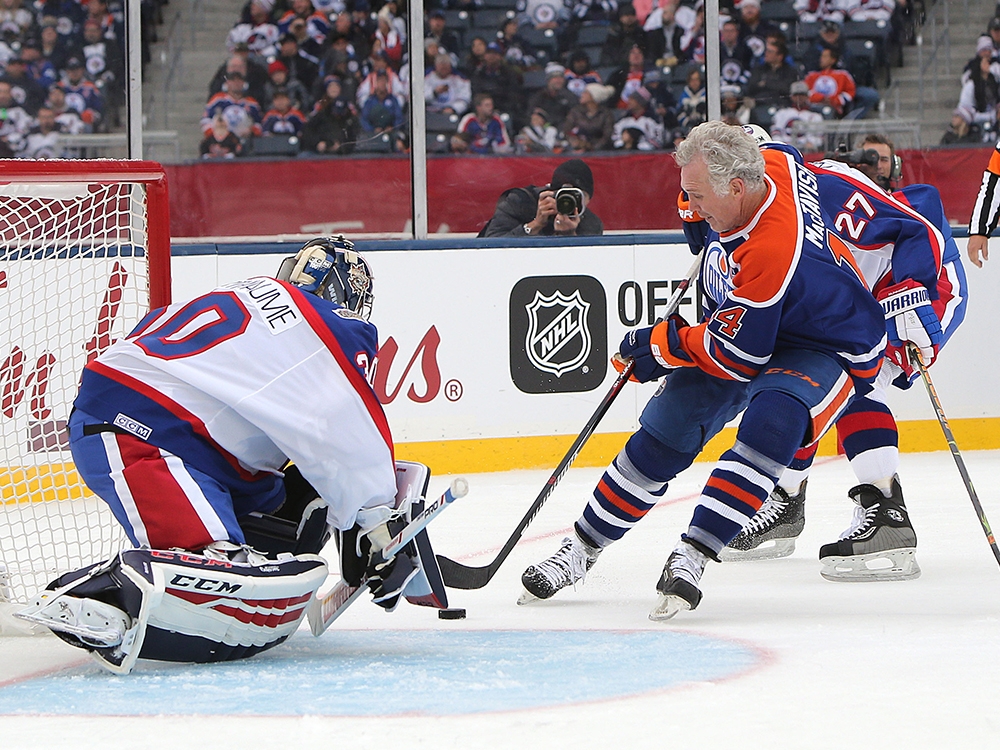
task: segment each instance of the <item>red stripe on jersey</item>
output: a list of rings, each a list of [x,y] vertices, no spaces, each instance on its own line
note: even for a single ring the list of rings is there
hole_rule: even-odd
[[[601,495],[613,505],[629,515],[638,519],[643,517],[649,510],[639,508],[629,502],[616,493],[602,477],[597,488]]]
[[[175,547],[192,550],[201,550],[215,540],[207,529],[185,493],[169,470],[158,448],[130,435],[114,434],[124,466],[123,476],[144,526],[149,544],[152,548],[167,549]]]
[[[763,503],[763,500],[734,484],[713,474],[707,482],[707,486],[717,489],[733,497],[757,511]]]
[[[842,440],[859,432],[876,429],[897,430],[896,422],[891,414],[877,411],[846,414],[838,420],[837,425],[838,436]]]
[[[812,443],[811,445],[798,449],[793,458],[800,461],[813,459],[818,450],[818,443]]]
[[[256,481],[260,476],[260,472],[253,472],[244,468],[236,457],[227,451],[212,438],[205,425],[200,419],[180,405],[152,387],[124,373],[110,367],[99,361],[95,360],[88,364],[87,368],[132,390],[155,402],[180,420],[186,422],[194,433],[207,442],[224,458],[244,481]]]
[[[937,282],[938,299],[932,302],[932,306],[939,320],[943,320],[949,304],[956,297],[953,293],[954,286],[949,278],[947,270],[947,266],[943,266]]]
[[[382,407],[370,385],[360,373],[355,365],[345,354],[335,336],[312,305],[304,297],[304,292],[288,283],[281,283],[292,295],[307,321],[332,354],[355,391],[362,400],[371,418],[386,444],[394,462],[394,445],[389,426]]]

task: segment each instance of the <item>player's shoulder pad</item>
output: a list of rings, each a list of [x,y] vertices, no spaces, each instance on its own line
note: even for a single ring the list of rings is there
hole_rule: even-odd
[[[769,141],[759,145],[762,152],[773,151],[783,152],[793,157],[796,162],[800,164],[805,164],[804,159],[800,151],[791,145],[773,141]]]
[[[940,193],[936,187],[928,184],[913,184],[905,187],[893,194],[899,194],[914,209],[934,225],[939,227],[946,223],[943,204]]]

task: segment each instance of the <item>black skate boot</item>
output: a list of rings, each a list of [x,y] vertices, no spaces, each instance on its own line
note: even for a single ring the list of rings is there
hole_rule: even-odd
[[[760,560],[781,558],[791,555],[795,548],[795,540],[804,530],[804,504],[806,483],[804,481],[797,495],[790,496],[778,485],[745,528],[720,552],[720,558],[723,562]]]
[[[587,573],[596,561],[602,549],[593,547],[583,542],[575,532],[571,537],[564,538],[558,551],[549,558],[537,564],[529,566],[522,575],[524,590],[518,600],[518,604],[526,604],[539,599],[548,599],[564,587],[583,581]]]
[[[854,487],[848,493],[857,506],[851,528],[844,532],[839,541],[821,546],[819,557],[824,566],[820,574],[828,580],[857,582],[906,580],[917,578],[921,573],[915,557],[917,540],[904,503],[898,477],[892,479],[892,495],[887,499],[876,486],[865,484]]]
[[[660,621],[670,619],[680,612],[695,609],[701,601],[702,595],[698,585],[709,558],[687,541],[681,540],[669,555],[656,588],[660,595],[656,605],[649,615],[649,620]]]

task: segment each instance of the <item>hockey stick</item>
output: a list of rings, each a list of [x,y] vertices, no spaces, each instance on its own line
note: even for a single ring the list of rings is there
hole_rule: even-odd
[[[312,634],[316,636],[321,636],[349,605],[368,589],[367,580],[357,587],[347,584],[341,579],[331,590],[321,597],[315,597],[308,607],[307,616]],[[460,477],[453,480],[449,488],[435,501],[427,507],[398,533],[389,542],[379,553],[380,559],[372,562],[380,563],[389,560],[411,541],[449,504],[468,493],[468,482]]]
[[[526,528],[533,520],[593,433],[630,377],[634,368],[634,361],[629,360],[597,408],[554,471],[527,512],[493,561],[484,567],[469,567],[438,554],[437,559],[445,585],[457,589],[476,589],[484,587],[492,578],[518,542]],[[666,310],[661,320],[666,319],[677,310],[684,295],[698,274],[703,253],[699,253],[687,274],[668,301]]]
[[[926,365],[918,347],[911,343],[907,343],[907,350],[912,362],[916,364],[919,370],[938,420],[950,449],[986,537],[995,557],[1000,565],[1000,551],[983,508],[979,500],[947,419]]]

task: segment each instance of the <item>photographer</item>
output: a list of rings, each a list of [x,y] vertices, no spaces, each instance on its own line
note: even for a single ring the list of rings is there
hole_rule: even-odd
[[[572,159],[559,165],[554,171],[549,185],[542,187],[531,186],[509,189],[501,195],[493,216],[480,232],[478,237],[573,236],[594,236],[603,234],[603,222],[587,207],[594,193],[594,182],[591,170],[582,160]]]

